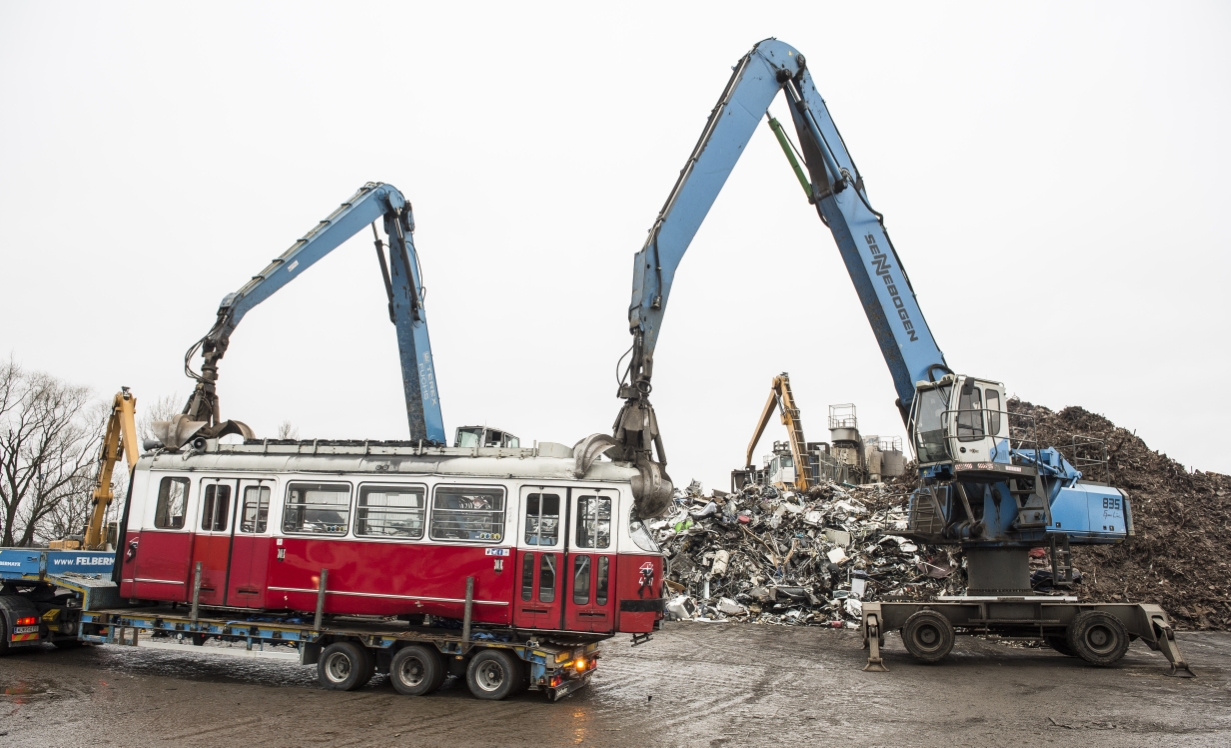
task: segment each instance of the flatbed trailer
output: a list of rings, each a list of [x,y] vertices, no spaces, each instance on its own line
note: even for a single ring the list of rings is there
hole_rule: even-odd
[[[1153,651],[1161,651],[1171,665],[1168,676],[1195,677],[1176,644],[1173,624],[1161,606],[1151,604],[1079,602],[1075,596],[1026,596],[941,596],[934,600],[863,602],[861,627],[869,659],[864,670],[878,672],[886,671],[880,652],[886,630],[900,630],[906,648],[918,661],[936,662],[948,655],[957,634],[987,635],[1003,638],[1042,641],[1066,656],[1079,657],[1094,665],[1107,666],[1117,662],[1133,639],[1142,639]]]
[[[295,648],[301,665],[316,665],[320,684],[329,690],[353,690],[365,684],[374,672],[388,673],[397,691],[411,696],[434,692],[449,674],[463,677],[476,698],[500,699],[528,690],[544,691],[552,702],[588,685],[599,660],[598,644],[611,636],[568,631],[552,632],[472,626],[468,615],[459,622],[440,618],[431,625],[392,618],[316,615],[255,613],[249,610],[202,609],[182,604],[132,605],[122,598],[109,572],[115,556],[111,553],[33,549],[0,549],[0,654],[49,642],[61,647],[100,644],[135,646],[163,637],[184,637],[199,645],[211,639],[244,644],[247,650],[261,650],[281,645]],[[97,573],[55,570],[97,568]]]

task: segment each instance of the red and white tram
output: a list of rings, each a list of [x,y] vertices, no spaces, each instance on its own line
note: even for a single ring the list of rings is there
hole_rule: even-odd
[[[161,451],[143,456],[136,467],[117,562],[121,596],[134,600],[190,603],[197,563],[201,563],[199,606],[257,611],[316,611],[322,569],[328,569],[323,612],[334,615],[463,617],[467,577],[474,577],[472,621],[531,630],[602,634],[651,632],[662,617],[663,556],[633,511],[632,480],[638,471],[625,464],[599,460],[580,469],[570,449],[553,443],[531,448],[440,448],[388,443],[296,442],[222,444],[210,440],[203,448],[179,452]]]

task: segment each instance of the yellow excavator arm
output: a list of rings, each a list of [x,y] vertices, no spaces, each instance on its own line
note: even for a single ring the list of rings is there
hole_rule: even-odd
[[[754,434],[747,448],[745,463],[749,469],[754,468],[753,453],[776,406],[780,410],[782,423],[787,427],[791,452],[795,467],[795,489],[805,492],[812,485],[810,465],[799,410],[795,404],[790,386],[788,374],[784,373],[772,379],[770,395],[758,421]]]
[[[114,497],[111,487],[113,470],[120,457],[120,448],[122,444],[130,476],[139,456],[135,420],[135,409],[136,399],[125,386],[115,397],[103,441],[99,462],[99,473],[92,493],[91,514],[84,536],[83,545],[85,549],[100,549],[104,546],[103,523],[106,512]]]

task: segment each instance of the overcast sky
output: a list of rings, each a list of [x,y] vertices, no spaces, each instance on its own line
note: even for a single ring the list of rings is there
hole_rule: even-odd
[[[1223,3],[838,4],[624,3],[593,10],[581,3],[34,3],[0,1],[0,353],[108,395],[125,384],[144,402],[190,390],[181,357],[213,322],[218,303],[368,180],[393,183],[413,202],[445,427],[486,422],[531,440],[567,442],[610,429],[617,410],[615,364],[625,350],[632,261],[738,59],[758,40],[774,35],[802,50],[907,269],[934,335],[954,370],[1006,382],[1009,392],[1053,408],[1077,404],[1108,417],[1189,466],[1231,473],[1224,426],[1231,414],[1226,317],[1231,156],[1231,5]],[[654,396],[674,480],[724,488],[742,456],[773,375],[789,371],[808,439],[825,440],[828,404],[855,402],[864,434],[903,434],[891,380],[832,239],[804,198],[770,132],[764,127],[754,138],[680,267],[657,351]],[[243,319],[220,369],[222,415],[247,421],[264,437],[288,419],[308,438],[400,438],[406,434],[396,342],[369,236],[357,237]],[[774,421],[757,451],[758,460],[786,430]]]

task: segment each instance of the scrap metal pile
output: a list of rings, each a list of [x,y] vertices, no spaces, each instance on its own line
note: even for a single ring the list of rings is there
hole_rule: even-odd
[[[804,494],[752,486],[735,495],[718,491],[706,496],[696,482],[676,495],[674,513],[649,525],[669,557],[668,585],[672,591],[667,605],[669,617],[702,620],[735,620],[758,623],[854,627],[860,618],[862,600],[911,599],[960,592],[960,558],[956,550],[920,544],[896,534],[906,529],[905,487],[895,485],[853,486],[824,483]]]
[[[735,495],[717,491],[706,497],[696,483],[676,493],[674,514],[649,524],[668,556],[669,617],[699,620],[730,620],[762,623],[853,627],[860,616],[862,601],[923,598],[941,594],[961,594],[966,580],[959,547],[932,546],[905,539],[907,495],[917,486],[917,473],[912,469],[892,483],[863,486],[823,484],[804,494],[753,486]],[[1121,545],[1074,546],[1075,594],[1085,601],[1160,603],[1182,629],[1231,630],[1231,476],[1192,470],[1146,445],[1136,434],[1077,406],[1057,411],[1012,399],[1008,410],[1033,417],[1040,443],[1053,445],[1069,458],[1075,436],[1101,439],[1107,450],[1106,474],[1086,476],[1124,490],[1131,500],[1136,535]],[[1031,552],[1032,582],[1040,593],[1050,592],[1050,562],[1041,548]]]

